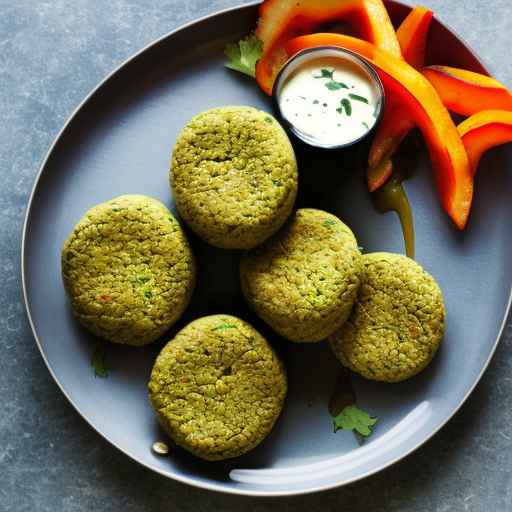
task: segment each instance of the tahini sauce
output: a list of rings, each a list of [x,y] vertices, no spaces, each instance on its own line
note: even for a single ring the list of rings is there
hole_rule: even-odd
[[[378,87],[368,71],[350,60],[333,57],[323,57],[306,62],[287,79],[280,92],[279,103],[282,115],[299,131],[307,137],[326,145],[342,145],[357,140],[371,130],[376,121],[382,99]]]

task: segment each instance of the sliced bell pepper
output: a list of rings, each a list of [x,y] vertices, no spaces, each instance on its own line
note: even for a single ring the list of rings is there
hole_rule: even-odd
[[[263,44],[263,53],[256,67],[256,78],[261,88],[270,95],[272,91],[272,85],[279,70],[286,60],[286,54],[282,45],[288,40],[299,35],[310,34],[319,28],[322,24],[346,21],[352,25],[360,36],[398,57],[401,55],[400,48],[394,29],[382,0],[265,0],[260,7],[260,16],[255,34]]]
[[[466,116],[470,116],[480,111],[497,109],[502,110],[512,110],[512,94],[503,84],[491,77],[469,71],[446,66],[430,66],[423,69],[423,73],[436,89],[446,107],[452,112]]]
[[[415,123],[420,128],[427,143],[433,165],[434,173],[440,199],[444,208],[458,227],[463,230],[467,222],[472,201],[473,189],[472,174],[465,148],[456,127],[434,88],[424,76],[403,60],[395,57],[388,52],[384,51],[365,41],[349,36],[338,34],[319,33],[295,38],[285,44],[287,55],[292,56],[303,49],[329,45],[342,47],[355,52],[366,59],[376,67],[383,82],[388,97],[396,97],[404,106]]]
[[[433,12],[422,6],[416,6],[405,19],[401,24],[397,31],[397,36],[401,49],[403,57],[409,64],[418,69],[425,66],[425,60],[428,35],[431,21],[433,17]]]
[[[414,122],[399,102],[393,101],[393,98],[387,98],[386,106],[382,120],[376,132],[369,154],[367,180],[370,192],[375,191],[387,181],[393,172],[393,166],[391,158],[398,148],[401,142],[414,127]],[[416,68],[423,68],[425,61],[426,47],[430,25],[433,15],[433,11],[421,6],[417,6],[408,15],[397,30],[397,36],[400,44],[403,57],[409,64]]]
[[[512,142],[512,112],[500,110],[489,110],[482,111],[470,117],[461,123],[458,127],[459,132],[461,136],[469,158],[473,173],[476,173],[481,158],[488,149],[507,143]]]
[[[392,97],[387,95],[385,107],[381,122],[377,130],[370,149],[368,160],[367,182],[369,191],[373,192],[385,184],[387,180],[391,177],[393,170],[393,166],[391,158],[395,153],[402,141],[413,128],[415,124],[409,113],[408,108],[400,103],[400,98]]]

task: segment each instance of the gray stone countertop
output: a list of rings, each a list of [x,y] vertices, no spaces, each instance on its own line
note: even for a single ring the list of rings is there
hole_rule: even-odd
[[[466,511],[506,512],[512,510],[512,333],[510,322],[490,367],[470,399],[442,431],[410,457],[382,473],[342,489],[302,497],[270,500],[227,496],[194,489],[166,479],[139,466],[103,440],[72,409],[51,378],[34,343],[22,302],[20,276],[20,237],[24,211],[38,167],[57,132],[80,101],[106,75],[130,55],[169,30],[205,14],[240,3],[236,0],[0,0],[0,238],[0,349],[0,512],[121,511],[125,512],[233,510],[266,511],[398,511],[431,512]],[[512,87],[512,60],[510,56],[512,17],[509,0],[424,0],[438,16],[463,36],[505,84]]]

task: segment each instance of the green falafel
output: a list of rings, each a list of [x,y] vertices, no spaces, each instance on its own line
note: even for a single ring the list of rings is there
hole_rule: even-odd
[[[162,350],[155,363],[148,386],[150,401],[162,426],[176,443],[197,456],[207,460],[220,460],[239,456],[254,448],[269,434],[281,411],[286,394],[287,384],[285,370],[275,352],[263,337],[248,323],[229,315],[213,315],[196,320],[186,326]]]
[[[405,380],[417,374],[429,364],[439,347],[444,334],[445,322],[445,309],[441,290],[433,278],[421,266],[411,259],[401,255],[380,252],[364,255],[362,281],[354,309],[349,319],[341,329],[330,337],[330,343],[334,353],[343,365],[369,379],[387,382],[397,382]]]
[[[289,340],[299,342],[313,342],[322,341],[340,327],[349,316],[359,288],[361,265],[361,257],[357,242],[351,230],[338,218],[324,211],[313,209],[300,209],[292,217],[286,226],[266,243],[243,256],[240,266],[240,275],[244,296],[257,314],[277,332]]]
[[[90,331],[101,338],[118,343],[134,345],[145,345],[160,337],[181,315],[189,303],[195,284],[195,266],[194,257],[181,227],[165,206],[157,200],[140,195],[124,195],[91,208],[75,227],[63,247],[61,260],[63,281],[75,315],[79,322]]]
[[[195,116],[180,133],[173,151],[170,179],[178,210],[191,229],[210,244],[224,249],[250,249],[260,244],[280,228],[291,213],[297,192],[298,180],[297,165],[293,149],[287,135],[277,121],[267,113],[251,107],[228,106],[212,109]]]

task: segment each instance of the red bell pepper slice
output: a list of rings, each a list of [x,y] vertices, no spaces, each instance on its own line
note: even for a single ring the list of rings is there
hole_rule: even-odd
[[[401,55],[400,48],[394,29],[382,0],[265,0],[260,8],[260,17],[256,31],[256,35],[263,44],[263,53],[256,66],[256,78],[263,91],[270,95],[275,77],[286,60],[286,54],[282,45],[288,40],[299,35],[312,33],[325,23],[348,22],[356,30],[357,34],[398,57]]]
[[[476,173],[481,158],[485,152],[491,148],[507,143],[512,142],[512,112],[500,110],[486,110],[478,113],[470,117],[460,124],[458,128],[468,155],[473,173]]]
[[[442,205],[459,229],[463,229],[467,222],[471,206],[473,191],[472,173],[466,151],[456,127],[434,88],[424,76],[404,61],[360,39],[340,34],[319,33],[295,38],[285,44],[287,55],[292,56],[303,49],[328,45],[337,46],[351,50],[365,58],[376,67],[385,87],[388,97],[398,98],[422,132],[430,152],[438,192]]]

